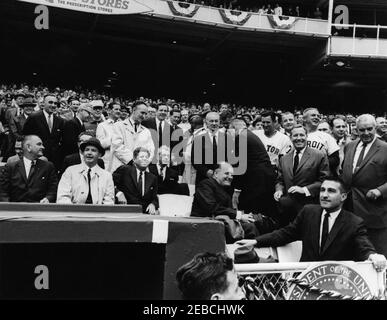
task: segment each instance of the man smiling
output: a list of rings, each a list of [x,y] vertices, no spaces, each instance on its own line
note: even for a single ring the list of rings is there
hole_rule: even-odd
[[[332,177],[328,177],[323,182],[320,189],[320,205],[306,205],[293,222],[287,226],[274,232],[257,237],[255,240],[243,240],[236,242],[242,246],[250,245],[254,245],[258,247],[282,246],[293,241],[302,240],[302,250],[301,261],[322,261],[333,260],[337,261],[350,260],[359,261],[368,260],[372,261],[376,271],[380,272],[386,268],[386,259],[383,255],[377,254],[375,249],[367,236],[367,231],[362,219],[350,212],[342,209],[343,204],[347,197],[346,189],[344,184],[340,179]]]
[[[70,166],[63,174],[58,186],[57,199],[57,203],[95,204],[103,204],[114,205],[114,186],[111,173],[103,169],[98,166],[98,160],[105,152],[98,139],[94,138],[90,138],[90,139],[80,144],[80,149],[84,159],[84,163],[78,165]]]

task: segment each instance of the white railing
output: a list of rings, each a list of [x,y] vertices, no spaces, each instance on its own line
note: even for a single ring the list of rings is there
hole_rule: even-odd
[[[271,288],[269,295],[273,301],[277,299],[281,300],[285,299],[290,290],[292,283],[287,282],[288,280],[293,279],[301,275],[305,270],[325,262],[292,262],[288,263],[265,263],[243,264],[235,264],[235,270],[243,279],[247,276],[256,280],[254,284],[257,288],[257,292],[256,299],[265,299],[265,292],[269,288]],[[371,262],[365,261],[366,262],[341,261],[337,263],[342,263],[355,270],[365,279],[369,286],[373,296],[383,300],[387,297],[385,295],[386,285],[386,272],[376,272]],[[336,262],[330,261],[326,261],[327,264]]]
[[[375,25],[364,25],[354,23],[356,24],[332,24],[332,27],[343,28],[348,28],[352,29],[352,37],[332,36],[329,41],[327,50],[329,55],[344,55],[366,57],[387,58],[387,39],[380,38],[380,30],[387,30],[387,26]],[[359,35],[359,29],[371,29],[375,30],[375,37],[363,37],[363,35]]]

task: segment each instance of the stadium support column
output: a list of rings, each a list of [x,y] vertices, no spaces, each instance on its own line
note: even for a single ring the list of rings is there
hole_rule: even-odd
[[[329,35],[331,35],[332,21],[333,17],[333,13],[334,7],[333,9],[334,1],[335,0],[329,0],[328,15],[328,29],[327,31]]]
[[[334,4],[334,0],[329,0],[328,13],[328,17],[327,32],[328,36],[327,45],[327,53],[328,57],[330,55],[331,47],[331,41],[332,27],[333,13],[334,7],[333,9]]]

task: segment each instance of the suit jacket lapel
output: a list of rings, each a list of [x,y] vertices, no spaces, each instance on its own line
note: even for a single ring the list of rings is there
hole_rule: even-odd
[[[313,249],[317,256],[319,255],[320,243],[320,228],[322,216],[322,212],[323,210],[321,207],[316,213],[316,215],[313,220],[314,220],[312,226],[312,242]]]
[[[297,168],[296,173],[297,174],[298,172],[302,167],[308,160],[310,156],[309,150],[308,147],[307,147],[304,152]]]
[[[21,159],[18,164],[18,168],[26,184],[28,183],[27,177],[26,174],[26,170],[25,168],[23,159]]]
[[[350,174],[351,172],[350,176],[352,177],[353,170],[354,168],[353,169],[353,164],[355,152],[357,147],[360,142],[360,139],[354,146],[351,150],[349,150],[348,158],[350,163],[349,162],[350,168]]]
[[[380,148],[380,146],[377,139],[375,139],[377,140],[373,143],[365,157],[361,163],[359,167],[354,174],[357,174],[368,162],[371,158]]]
[[[145,180],[144,195],[149,191],[150,185],[150,175],[149,177],[150,173],[149,172],[145,172],[144,178]]]
[[[41,123],[42,122],[44,127],[48,134],[50,134],[50,133],[46,117],[45,116],[43,111],[41,111],[41,116],[40,114],[41,119]]]
[[[341,210],[335,221],[335,222],[331,230],[328,235],[326,242],[323,249],[321,253],[325,253],[324,252],[329,246],[337,235],[340,230],[342,227],[345,220],[344,218],[344,214],[343,210]]]
[[[287,158],[283,160],[286,160],[287,164],[285,164],[285,167],[287,171],[288,169],[288,174],[291,179],[295,178],[294,177],[293,172],[293,165],[294,151],[295,153],[294,148],[289,154],[284,156],[284,157],[288,157]]]
[[[130,175],[136,190],[138,191],[137,173],[137,171],[135,167],[133,165],[132,171],[131,169],[131,173]]]

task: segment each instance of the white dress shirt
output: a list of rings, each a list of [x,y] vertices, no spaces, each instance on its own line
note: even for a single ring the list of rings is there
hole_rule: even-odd
[[[338,216],[341,211],[341,209],[338,210],[330,213],[330,215],[328,219],[328,235],[331,230]],[[325,218],[326,210],[324,209],[322,213],[320,227],[319,246],[321,247],[322,234],[324,218]]]
[[[26,177],[28,178],[32,163],[32,160],[30,160],[25,157],[23,157],[23,160],[26,172]]]
[[[355,172],[357,163],[359,157],[364,144],[362,143],[364,142],[359,142],[356,148],[354,156],[353,167],[353,172]],[[364,156],[363,157],[363,161],[366,156],[368,152],[377,138],[376,136],[375,136],[372,142],[369,143],[365,148]]]
[[[157,117],[155,118],[156,124],[156,128],[157,132],[159,131],[159,127],[160,119],[159,121]],[[161,123],[162,131],[164,132],[165,123],[165,119],[164,121],[161,121]]]
[[[46,119],[46,121],[49,128],[49,117],[51,118],[52,124],[53,126],[53,114],[49,115],[44,109],[43,112],[43,113]]]
[[[137,184],[140,176],[140,173],[142,172],[143,173],[142,178],[142,197],[145,193],[145,173],[146,171],[140,171],[137,167],[136,169],[137,175]]]

